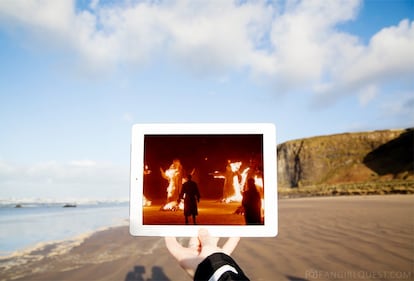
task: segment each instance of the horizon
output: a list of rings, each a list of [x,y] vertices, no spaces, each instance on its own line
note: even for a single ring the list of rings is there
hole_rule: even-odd
[[[138,123],[273,123],[276,127],[276,145],[292,140],[337,134],[413,128],[414,124],[414,2],[410,0],[386,1],[334,1],[327,3],[304,1],[201,1],[195,4],[190,1],[121,1],[114,3],[106,0],[42,1],[0,1],[0,58],[3,66],[0,70],[0,198],[50,198],[58,201],[67,198],[129,198],[130,145],[132,125]]]
[[[15,197],[12,195],[9,197],[0,197],[0,205],[11,204],[27,203],[42,204],[46,203],[55,204],[74,203],[78,204],[103,203],[125,203],[130,201],[129,196],[123,197],[114,198],[102,197],[79,197],[67,198],[45,197]],[[367,133],[379,131],[394,131],[414,129],[414,126],[409,128],[397,128],[383,129],[379,129],[368,131],[347,132],[335,133],[327,135],[310,136],[302,139],[314,138],[323,137],[327,137],[335,135],[351,133]],[[288,140],[282,143],[276,143],[277,146],[284,143],[294,141],[300,140],[301,138],[298,139]],[[128,183],[128,192],[130,187]],[[161,175],[160,178],[161,181]]]

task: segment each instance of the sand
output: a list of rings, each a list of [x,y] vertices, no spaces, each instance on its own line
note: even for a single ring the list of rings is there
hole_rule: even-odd
[[[273,238],[242,238],[238,246],[232,255],[252,281],[271,280],[414,280],[414,195],[388,195],[386,196],[363,196],[287,199],[279,200],[279,235]],[[167,251],[162,237],[130,237],[127,226],[101,231],[83,239],[55,255],[50,255],[58,245],[54,245],[23,255],[0,261],[0,280],[125,280],[129,281],[146,280],[191,280]]]

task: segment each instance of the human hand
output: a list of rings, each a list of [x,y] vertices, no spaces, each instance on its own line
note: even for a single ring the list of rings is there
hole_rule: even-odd
[[[220,238],[212,237],[206,229],[200,229],[197,237],[192,237],[189,241],[188,247],[185,247],[180,244],[175,237],[165,237],[166,246],[174,258],[176,258],[180,266],[193,278],[199,264],[207,257],[214,253],[220,252],[229,255],[233,252],[237,245],[240,239],[239,237],[230,237],[225,243],[221,249],[217,244]]]

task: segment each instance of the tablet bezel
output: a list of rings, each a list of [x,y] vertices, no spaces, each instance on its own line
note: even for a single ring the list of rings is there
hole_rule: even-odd
[[[277,235],[278,231],[278,211],[277,188],[277,168],[276,129],[274,125],[270,123],[153,123],[149,124],[133,124],[132,131],[130,177],[130,234],[134,236],[165,236],[192,237],[197,236],[199,228],[204,228],[208,229],[211,235],[218,237],[230,237],[234,236],[243,237],[273,237]],[[143,224],[143,210],[144,154],[144,140],[146,135],[158,135],[162,136],[175,135],[243,135],[258,134],[263,135],[263,171],[265,220],[263,225],[147,225]]]

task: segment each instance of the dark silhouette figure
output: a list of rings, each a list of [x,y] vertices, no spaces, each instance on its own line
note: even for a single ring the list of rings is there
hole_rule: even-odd
[[[146,271],[144,266],[135,266],[133,271],[128,272],[125,281],[170,281],[170,279],[166,276],[161,267],[157,266],[152,267],[152,276],[148,278],[144,279],[144,276]]]
[[[147,281],[170,281],[170,280],[165,274],[162,268],[158,266],[154,266],[152,269],[152,277]]]
[[[256,186],[253,178],[249,178],[247,184],[247,189],[243,193],[242,205],[244,209],[244,213],[245,219],[246,224],[251,225],[262,224],[261,217],[261,198]]]
[[[192,176],[188,174],[188,181],[183,184],[180,194],[179,198],[180,200],[184,198],[184,209],[185,223],[188,224],[188,217],[192,215],[193,221],[193,223],[196,224],[196,217],[198,214],[198,208],[197,204],[200,200],[200,195],[199,191],[198,186],[196,182],[192,181]]]
[[[126,275],[125,281],[144,281],[144,277],[143,276],[145,273],[145,267],[143,266],[135,266],[134,269],[134,271],[128,272],[127,277]]]

